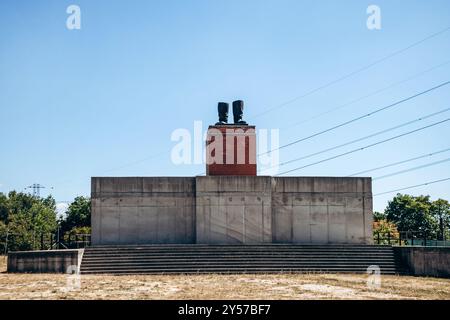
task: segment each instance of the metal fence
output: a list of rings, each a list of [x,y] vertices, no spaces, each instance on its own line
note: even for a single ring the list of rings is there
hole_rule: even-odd
[[[91,234],[62,234],[58,231],[53,233],[27,234],[14,234],[12,233],[0,234],[0,254],[6,254],[10,251],[20,251],[43,250],[51,250],[66,249],[83,248],[91,245]]]
[[[450,246],[450,240],[445,239],[441,240],[434,238],[436,237],[431,236],[424,232],[418,231],[401,231],[397,233],[385,232],[374,232],[374,243],[380,245],[388,245],[411,246]]]

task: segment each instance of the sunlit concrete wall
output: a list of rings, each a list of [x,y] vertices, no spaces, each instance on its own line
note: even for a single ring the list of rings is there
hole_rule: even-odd
[[[271,201],[271,177],[242,176],[207,176],[196,178],[196,217],[197,243],[210,244],[268,243],[272,242]]]
[[[131,177],[129,178],[92,178],[91,194],[92,200],[92,245],[131,244],[195,243],[195,178],[161,177]]]
[[[372,199],[371,178],[308,177],[223,176],[205,176],[193,178],[158,177],[154,178],[92,178],[92,245],[123,244],[200,243],[208,244],[302,243],[309,244],[372,244]]]
[[[372,201],[371,178],[304,177],[281,177],[272,179],[272,225],[273,243],[315,243],[319,244],[336,243],[369,244],[373,243],[372,230]]]

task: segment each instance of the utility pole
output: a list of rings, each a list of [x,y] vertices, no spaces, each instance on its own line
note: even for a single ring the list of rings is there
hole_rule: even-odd
[[[46,188],[46,187],[38,183],[35,183],[25,188],[26,189],[32,189],[33,191],[33,196],[37,197],[38,199],[40,196],[40,189]],[[53,187],[50,188],[53,189]]]

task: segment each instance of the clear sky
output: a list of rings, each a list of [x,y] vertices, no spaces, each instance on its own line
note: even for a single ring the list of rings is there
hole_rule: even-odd
[[[203,121],[204,127],[217,121],[216,102],[243,99],[246,103],[245,118],[260,129],[280,129],[280,145],[310,135],[450,80],[450,29],[331,85],[326,85],[390,55],[450,26],[450,4],[449,0],[411,1],[390,1],[208,0],[88,1],[82,0],[24,1],[2,0],[0,6],[0,191],[21,190],[34,182],[49,187],[41,195],[53,194],[59,202],[69,201],[78,195],[90,195],[90,176],[191,176],[203,172],[204,165],[173,165],[169,153],[175,144],[170,138],[173,131],[179,128],[193,129],[194,121]],[[280,161],[287,161],[365,136],[450,107],[450,86],[446,86],[347,126],[281,150]],[[449,148],[450,121],[431,128],[343,157],[293,172],[288,175],[341,176]],[[450,177],[450,161],[373,182],[375,193]],[[304,165],[412,130],[450,117],[450,111],[351,145],[284,166],[280,171]],[[366,174],[375,177],[449,158],[450,151],[435,156]],[[423,194],[450,199],[450,181],[405,191],[411,194]],[[76,3],[81,9],[81,30],[66,29],[66,7]],[[381,30],[368,30],[366,8],[373,3],[381,8]],[[374,210],[382,210],[394,193],[375,197]],[[338,110],[316,117],[326,111],[343,105]],[[323,87],[311,94],[302,97],[306,92]]]

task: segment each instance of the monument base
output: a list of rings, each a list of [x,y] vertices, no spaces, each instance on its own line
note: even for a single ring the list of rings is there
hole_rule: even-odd
[[[243,125],[217,125],[208,127],[206,149],[207,157],[206,176],[257,176],[256,151],[256,139],[255,126]]]
[[[154,244],[248,244],[271,243],[298,244],[372,244],[372,199],[371,178],[307,177],[229,176],[201,176],[197,177],[144,177],[122,178],[92,178],[92,245]]]

